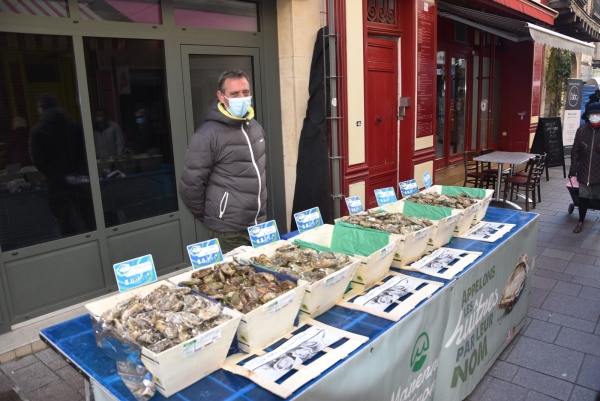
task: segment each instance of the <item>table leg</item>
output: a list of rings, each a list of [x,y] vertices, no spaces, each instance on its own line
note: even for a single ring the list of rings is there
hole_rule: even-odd
[[[501,183],[502,177],[503,165],[502,163],[498,163],[497,183],[496,192],[496,202],[504,202],[504,198],[500,198]],[[505,202],[514,208],[514,209],[518,210],[522,210],[522,208],[516,204],[508,200]]]

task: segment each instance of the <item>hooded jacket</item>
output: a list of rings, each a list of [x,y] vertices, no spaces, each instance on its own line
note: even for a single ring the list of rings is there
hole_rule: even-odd
[[[244,231],[249,227],[266,221],[266,172],[265,135],[262,127],[254,118],[254,110],[250,108],[245,118],[237,118],[228,113],[222,104],[215,100],[205,114],[205,121],[198,129],[190,140],[180,181],[179,193],[184,203],[196,218],[208,228],[215,231],[226,232]]]
[[[600,127],[595,129],[588,124],[585,124],[578,129],[576,133],[571,154],[571,164],[569,172],[570,175],[576,175],[579,182],[582,182],[588,185],[600,185]]]

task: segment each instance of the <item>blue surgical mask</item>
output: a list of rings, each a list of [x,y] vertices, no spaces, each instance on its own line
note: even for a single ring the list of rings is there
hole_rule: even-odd
[[[99,117],[95,117],[96,122],[99,124],[105,123],[104,122],[104,118],[102,117],[97,116]]]
[[[139,124],[143,124],[145,122],[145,118],[141,117],[137,117],[136,120],[137,123]]]
[[[237,98],[230,98],[223,96],[229,101],[229,105],[228,109],[229,113],[238,118],[243,118],[247,113],[251,103],[252,96]]]

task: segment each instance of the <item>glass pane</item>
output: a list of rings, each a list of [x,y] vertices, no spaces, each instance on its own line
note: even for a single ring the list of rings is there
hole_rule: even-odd
[[[105,21],[131,22],[135,23],[158,24],[162,24],[161,11],[159,0],[78,0],[79,10],[82,19]]]
[[[445,63],[446,56],[444,51],[437,51],[437,104],[436,109],[437,113],[436,142],[436,158],[441,158],[445,156],[444,142],[445,100],[445,96],[446,90],[445,86],[446,82]]]
[[[479,56],[473,56],[473,76],[472,107],[471,114],[472,112],[471,123],[471,150],[477,149],[477,130],[478,122],[479,100],[478,95],[479,97],[479,76],[478,78],[479,70]]]
[[[216,93],[218,90],[218,77],[225,71],[232,69],[238,69],[244,71],[250,78],[251,91],[254,95],[252,60],[252,56],[225,56],[203,55],[190,55],[189,61],[190,65],[191,88],[194,124],[194,128],[197,130],[204,121],[204,113],[216,98]],[[253,95],[253,103],[255,99]]]
[[[501,77],[501,59],[495,59],[494,66],[494,79],[493,102],[492,125],[492,143],[497,143],[499,135],[499,121],[500,99]]]
[[[0,156],[0,190],[0,244],[3,252],[91,231],[96,229],[88,172],[86,153],[78,103],[73,50],[71,38],[46,35],[32,35],[0,33],[0,133]],[[27,43],[48,43],[49,47],[27,46]]]
[[[487,138],[488,138],[489,107],[490,90],[489,85],[490,57],[483,57],[482,74],[483,76],[481,81],[482,89],[481,99],[480,106],[481,111],[480,116],[480,145],[482,149],[487,147],[488,142]]]
[[[175,183],[172,143],[167,107],[164,46],[161,40],[116,39],[109,41],[111,47],[96,45],[104,39],[84,38],[85,61],[93,119],[95,145],[105,224],[109,227],[173,212],[178,210]]]
[[[69,18],[69,12],[67,0],[2,0],[0,3],[0,12],[11,13],[16,14],[41,16],[48,17]]]
[[[460,58],[451,58],[451,84],[450,125],[450,154],[462,153],[464,150],[466,103],[466,85],[467,67],[466,59]]]
[[[257,3],[234,0],[175,0],[174,4],[175,10],[175,21],[177,26],[183,26],[216,29],[258,32]]]

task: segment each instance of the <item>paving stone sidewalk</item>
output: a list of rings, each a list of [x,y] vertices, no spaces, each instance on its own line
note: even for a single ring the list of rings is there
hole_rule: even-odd
[[[548,400],[579,401],[600,401],[600,212],[588,211],[584,232],[577,234],[571,233],[578,220],[577,209],[572,216],[566,212],[571,199],[565,187],[566,180],[562,175],[562,168],[551,168],[551,181],[542,180],[542,201],[533,211],[540,214],[538,245],[528,319],[524,328],[512,341],[467,400],[472,401],[544,401]],[[16,387],[23,400],[32,401],[79,401],[84,399],[84,382],[82,377],[50,348],[18,360],[0,365],[0,392]]]

